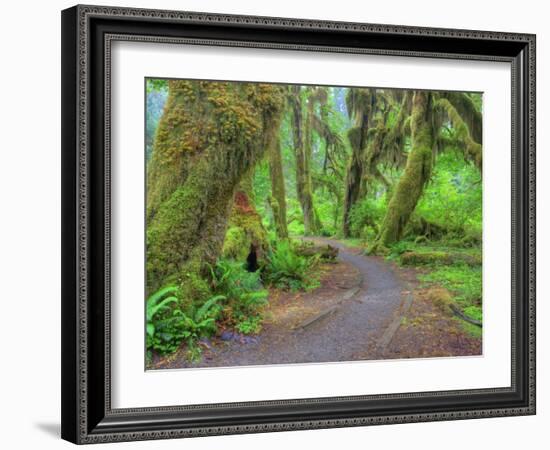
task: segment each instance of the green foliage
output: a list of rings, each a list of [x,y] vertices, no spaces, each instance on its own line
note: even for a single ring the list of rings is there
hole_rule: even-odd
[[[373,240],[378,232],[378,225],[382,220],[384,216],[386,208],[386,196],[384,195],[377,198],[365,197],[352,206],[350,213],[350,227],[351,235],[361,238],[368,241]]]
[[[210,336],[216,332],[215,319],[220,311],[219,302],[226,298],[220,295],[214,296],[199,305],[192,304],[184,310],[180,307],[179,302],[180,289],[175,286],[168,286],[156,292],[148,298],[146,304],[147,332],[146,345],[149,350],[154,350],[161,354],[171,353],[177,350],[184,340],[192,348],[198,339],[205,336]]]
[[[390,249],[389,259],[395,259],[396,257],[400,257],[403,254],[412,250],[416,247],[413,243],[407,240],[403,239],[403,240],[399,241],[391,246]]]
[[[482,269],[480,266],[472,267],[465,264],[456,264],[449,266],[440,266],[430,273],[421,275],[419,277],[421,281],[431,283],[436,283],[445,287],[455,294],[454,300],[463,307],[474,306],[480,307],[482,302]]]
[[[261,316],[252,316],[238,322],[235,327],[240,333],[247,334],[258,334],[261,329]]]
[[[147,348],[154,348],[163,353],[169,351],[175,345],[177,349],[178,343],[176,345],[177,339],[171,331],[173,321],[173,317],[165,313],[170,310],[170,305],[175,303],[179,300],[174,295],[166,296],[170,294],[178,293],[178,288],[174,286],[168,286],[156,292],[147,299],[146,306],[146,318]]]
[[[462,157],[456,152],[451,151],[444,153],[438,157],[431,180],[416,208],[416,212],[427,220],[441,225],[464,237],[466,230],[471,234],[481,234],[482,208],[482,192],[481,179],[478,169],[471,164],[465,163]]]
[[[473,319],[481,322],[482,320],[482,310],[479,306],[473,305],[467,306],[469,307],[464,308],[464,313],[468,316]]]
[[[247,333],[243,330],[250,329],[252,333],[259,328],[262,319],[261,314],[261,308],[267,304],[268,292],[262,286],[259,272],[251,272],[247,271],[244,264],[231,260],[220,259],[217,263],[215,267],[211,268],[211,275],[214,292],[222,293],[226,300],[223,312],[225,319],[234,324],[243,328],[242,332]],[[256,324],[254,327],[246,325],[239,325],[245,323]]]
[[[276,239],[272,187],[267,149],[268,136],[276,135],[281,151],[288,235],[304,236],[304,210],[315,211],[315,226],[308,229],[323,236],[338,236],[342,232],[344,215],[350,226],[348,242],[355,246],[366,245],[401,263],[424,266],[423,282],[445,286],[452,292],[467,316],[481,319],[482,182],[480,172],[481,162],[472,157],[471,150],[482,150],[471,141],[474,134],[473,118],[481,130],[482,95],[456,93],[478,113],[465,118],[463,110],[441,92],[421,93],[416,98],[425,97],[425,104],[413,106],[412,95],[390,89],[376,90],[374,96],[353,96],[351,88],[327,87],[320,89],[302,87],[295,91],[301,100],[302,129],[296,130],[295,115],[287,88],[278,85],[182,80],[146,79],[147,232],[147,289],[151,292],[165,285],[147,300],[147,352],[171,353],[185,343],[191,360],[201,358],[198,340],[228,326],[246,334],[259,332],[268,295],[262,283],[288,290],[309,289],[319,286],[315,257],[300,256],[290,241]],[[348,134],[361,151],[354,155],[365,170],[357,173],[357,191],[350,210],[344,211],[352,151]],[[298,166],[302,158],[307,160],[307,190],[312,200],[310,210],[297,199],[300,181]],[[251,203],[242,204],[241,214],[235,214],[235,195],[245,179],[251,179],[247,193]],[[261,272],[248,272],[244,264],[252,248],[256,248]],[[370,115],[368,133],[357,133],[357,111]],[[309,96],[322,91],[327,95],[309,103]],[[308,141],[300,143],[307,155],[300,155],[297,135]]]
[[[286,241],[281,241],[268,253],[267,262],[263,270],[263,276],[269,283],[279,288],[292,290],[307,289],[316,281],[312,270],[317,260],[315,257],[309,258],[297,254],[290,242]]]
[[[471,254],[460,252],[451,252],[439,250],[436,251],[407,251],[401,254],[400,259],[401,264],[406,265],[451,265],[457,263],[463,263],[472,266],[481,266],[481,255]]]
[[[222,250],[222,254],[224,258],[233,258],[242,261],[246,260],[247,255],[250,247],[250,240],[247,236],[246,231],[242,227],[236,226],[230,226],[226,233]]]
[[[154,92],[166,92],[168,89],[168,80],[164,79],[147,78],[146,81],[146,91],[148,95]]]

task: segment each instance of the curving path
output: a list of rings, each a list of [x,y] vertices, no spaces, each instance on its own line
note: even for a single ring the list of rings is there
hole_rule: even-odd
[[[377,258],[355,253],[350,249],[337,241],[321,238],[310,238],[318,243],[329,244],[339,248],[338,258],[351,264],[357,268],[362,276],[362,281],[356,294],[341,303],[335,311],[302,329],[291,332],[279,333],[275,331],[267,331],[246,343],[232,342],[228,345],[214,348],[209,352],[209,356],[196,365],[179,361],[171,367],[212,367],[319,362],[344,361],[372,359],[377,358],[376,345],[390,325],[401,304],[403,286],[387,264]]]

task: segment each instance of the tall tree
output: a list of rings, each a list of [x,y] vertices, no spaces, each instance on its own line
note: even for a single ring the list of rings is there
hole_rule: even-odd
[[[346,174],[343,213],[342,228],[344,237],[350,237],[350,213],[353,206],[358,200],[364,175],[365,163],[365,156],[369,126],[369,119],[375,100],[375,90],[366,88],[350,88],[346,98],[348,113],[354,122],[354,126],[348,130],[348,137],[351,148],[351,155]]]
[[[277,137],[268,151],[269,161],[269,168],[271,184],[271,192],[270,205],[273,212],[274,222],[277,235],[279,238],[284,239],[288,237],[287,223],[286,204],[285,182],[284,181],[281,148],[280,138]]]
[[[409,127],[412,141],[405,168],[392,195],[380,230],[371,251],[377,252],[398,241],[402,236],[409,219],[422,195],[426,184],[429,181],[436,154],[450,147],[457,147],[463,150],[465,159],[473,162],[481,172],[482,164],[482,116],[471,95],[467,93],[418,91],[405,94],[396,125],[403,124],[393,128],[384,139],[386,151],[393,146],[401,148]],[[453,138],[449,141],[443,140],[442,131],[446,122],[453,126]],[[411,99],[410,116],[407,117],[408,108],[406,103]]]
[[[304,225],[304,230],[306,235],[316,234],[320,229],[320,223],[314,207],[311,171],[312,143],[313,120],[312,116],[315,103],[320,95],[318,91],[308,87],[304,88],[298,85],[292,85],[290,92],[290,102],[292,107],[293,117],[293,134],[296,164],[296,182],[297,196],[303,213]],[[308,107],[304,109],[304,97],[306,105]]]
[[[264,84],[174,80],[169,82],[169,92],[163,115],[160,121],[148,170],[147,215],[147,288],[150,293],[168,281],[180,283],[184,300],[204,298],[210,292],[205,276],[205,265],[215,262],[221,251],[228,220],[234,201],[235,191],[242,179],[263,155],[275,138],[284,101],[283,89],[279,86]]]
[[[375,244],[372,251],[376,251],[400,239],[405,227],[421,196],[425,185],[430,178],[433,160],[434,134],[433,107],[433,93],[426,91],[415,91],[412,98],[412,109],[410,121],[412,144],[404,171],[399,180],[387,208],[386,213]]]

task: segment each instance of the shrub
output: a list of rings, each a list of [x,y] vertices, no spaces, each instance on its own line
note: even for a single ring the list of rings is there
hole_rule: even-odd
[[[177,294],[179,289],[175,286],[167,286],[151,295],[146,302],[146,345],[148,349],[156,349],[160,354],[169,353],[175,351],[181,342],[181,340],[174,325],[175,321],[173,314],[174,310],[170,306],[179,301],[175,295],[167,296],[170,294]]]
[[[469,317],[477,321],[481,322],[482,320],[482,311],[481,307],[473,305],[464,308],[464,314]]]
[[[263,287],[261,281],[259,272],[251,272],[247,271],[244,264],[231,260],[225,260],[223,259],[218,261],[215,267],[211,268],[212,283],[214,292],[223,294],[227,301],[224,309],[226,317],[231,322],[238,323],[254,319],[261,323],[260,308],[267,303],[268,292]]]
[[[253,334],[258,333],[261,329],[261,316],[252,316],[237,323],[235,328],[240,332],[244,334]]]
[[[457,263],[461,263],[472,266],[478,266],[482,264],[481,255],[475,254],[460,253],[458,252],[455,253],[442,251],[426,251],[422,252],[412,251],[406,251],[401,254],[400,260],[403,265],[451,265]]]
[[[371,197],[365,198],[357,202],[351,209],[349,218],[351,235],[357,237],[367,240],[374,239],[378,231],[378,224],[382,222],[385,212],[385,196],[377,199],[369,198]]]
[[[202,337],[212,335],[216,330],[215,319],[220,310],[219,302],[226,297],[219,295],[210,298],[200,305],[191,304],[184,312],[179,306],[179,288],[175,286],[168,286],[152,294],[146,301],[147,334],[146,343],[148,350],[154,349],[161,354],[172,353],[178,349],[182,342],[186,341],[190,349],[194,347],[197,340]]]
[[[410,251],[415,247],[412,243],[405,240],[403,240],[396,243],[391,246],[390,251],[391,256],[400,256]]]
[[[439,287],[434,287],[426,290],[426,295],[429,300],[444,313],[451,316],[452,312],[451,305],[453,304],[453,300],[452,296],[447,289]]]
[[[313,265],[317,260],[317,257],[309,258],[299,255],[288,241],[280,241],[269,253],[267,259],[267,263],[263,271],[264,278],[270,283],[278,288],[294,290],[303,289],[307,288],[312,278],[311,269]]]
[[[441,266],[431,273],[419,275],[419,279],[424,282],[437,283],[453,292],[455,301],[461,306],[465,307],[473,305],[480,306],[482,302],[482,268],[479,266],[473,267],[463,264],[457,264],[450,266]]]

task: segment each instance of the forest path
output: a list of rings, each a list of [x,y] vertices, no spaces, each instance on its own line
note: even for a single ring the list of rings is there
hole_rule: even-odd
[[[332,290],[332,306],[326,310],[316,311],[292,326],[279,322],[265,323],[262,332],[257,336],[240,336],[224,341],[218,338],[212,341],[204,351],[202,360],[197,363],[188,362],[183,355],[165,361],[156,368],[252,366],[257,365],[364,360],[382,357],[380,343],[388,340],[395,331],[395,324],[399,324],[398,312],[405,297],[402,293],[404,286],[388,264],[378,257],[366,256],[359,250],[350,248],[337,241],[323,238],[303,238],[321,244],[329,244],[339,249],[339,263],[331,270],[336,273],[337,284],[355,269],[353,286],[348,286],[343,296],[341,285],[339,293]],[[292,299],[285,308],[289,315],[296,314],[298,309],[314,302],[322,293],[322,289],[301,295],[299,300]]]

